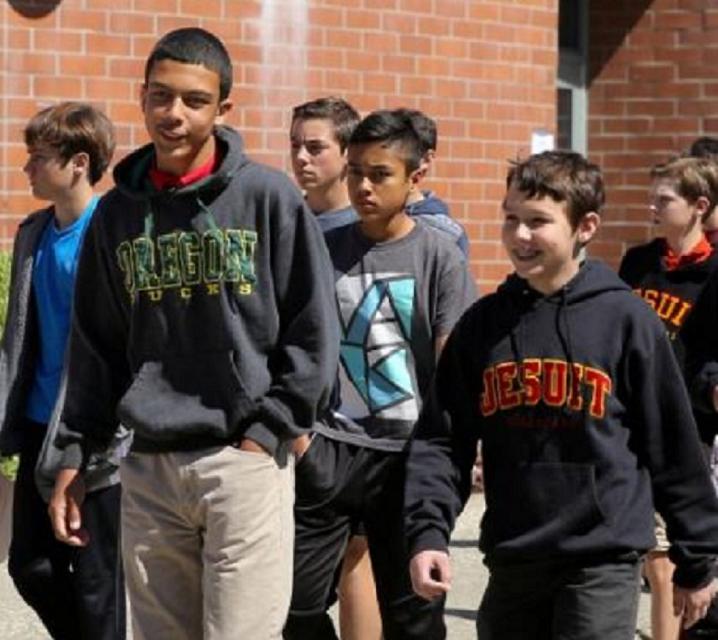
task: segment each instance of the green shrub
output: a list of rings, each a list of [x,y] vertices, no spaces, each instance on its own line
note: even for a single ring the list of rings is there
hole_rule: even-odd
[[[11,254],[6,252],[0,252],[0,334],[2,334],[7,310],[8,297],[8,293],[10,281]]]
[[[2,334],[4,326],[7,309],[10,278],[11,254],[4,252],[0,252],[0,335]],[[12,480],[16,477],[18,461],[18,456],[4,457],[0,456],[0,474]]]

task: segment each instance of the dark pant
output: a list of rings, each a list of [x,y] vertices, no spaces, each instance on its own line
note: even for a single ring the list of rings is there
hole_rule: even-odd
[[[86,548],[75,548],[61,543],[54,538],[46,504],[40,495],[35,484],[34,471],[45,432],[44,426],[29,422],[24,426],[27,430],[14,491],[13,524],[8,568],[18,592],[35,611],[54,639],[121,640],[125,639],[125,601],[120,558],[118,552],[120,485],[88,493],[82,509],[83,525],[89,532],[90,542]]]
[[[403,529],[404,454],[371,450],[328,439],[317,434],[296,469],[295,545],[294,585],[289,617],[283,636],[288,640],[335,640],[337,636],[327,612],[336,583],[335,576],[342,559],[349,535],[359,522],[363,523],[368,541],[383,626],[383,637],[387,640],[440,640],[446,637],[443,615],[443,600],[431,603],[413,594],[408,569],[408,556]]]
[[[623,561],[595,561],[561,560],[490,566],[490,578],[480,606],[477,621],[478,636],[480,640],[634,640],[639,593],[639,559]]]

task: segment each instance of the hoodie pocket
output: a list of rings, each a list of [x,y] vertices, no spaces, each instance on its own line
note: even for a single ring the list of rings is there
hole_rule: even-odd
[[[234,355],[232,351],[223,351],[176,356],[167,356],[160,360],[144,362],[118,406],[118,416],[122,423],[135,430],[138,435],[149,441],[168,442],[184,437],[211,438],[226,440],[236,436],[239,423],[252,415],[256,409],[256,403],[249,396],[234,364]]]
[[[489,507],[483,529],[483,543],[487,550],[497,545],[520,547],[524,550],[567,548],[572,546],[570,540],[589,536],[599,526],[605,522],[604,514],[598,502],[594,466],[589,464],[567,463],[533,463],[495,469],[491,477],[486,478],[487,495],[493,493],[493,508]]]

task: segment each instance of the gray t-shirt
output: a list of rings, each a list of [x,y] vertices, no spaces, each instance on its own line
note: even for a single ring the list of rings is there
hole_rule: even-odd
[[[328,232],[325,237],[334,266],[336,297],[342,333],[339,381],[339,402],[331,424],[317,425],[316,430],[328,437],[384,451],[401,451],[412,431],[435,368],[435,344],[437,337],[448,335],[463,312],[477,296],[464,255],[447,235],[437,233],[419,221],[408,235],[394,241],[376,243],[363,236],[358,223]]]

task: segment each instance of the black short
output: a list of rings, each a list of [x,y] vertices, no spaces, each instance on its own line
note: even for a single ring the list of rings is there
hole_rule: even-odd
[[[446,633],[443,621],[443,602],[430,603],[413,594],[408,571],[408,552],[403,531],[403,502],[405,457],[403,453],[379,451],[331,440],[318,433],[296,467],[295,547],[294,586],[291,609],[292,615],[305,616],[318,615],[325,611],[331,601],[337,571],[340,566],[349,537],[360,523],[366,532],[382,618],[384,637],[388,640],[395,638],[428,640],[445,638]]]

